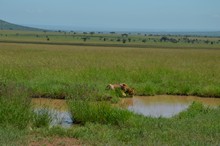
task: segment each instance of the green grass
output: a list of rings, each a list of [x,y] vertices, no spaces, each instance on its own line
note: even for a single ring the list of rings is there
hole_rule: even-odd
[[[128,114],[127,118],[123,120],[123,124],[113,124],[109,120],[106,124],[103,120],[110,109],[115,111],[115,107],[102,108],[102,114],[99,114],[96,110],[96,114],[92,111],[99,109],[100,105],[95,106],[91,106],[91,104],[85,103],[80,103],[83,109],[85,105],[91,113],[86,110],[78,110],[82,108],[77,108],[74,113],[75,114],[86,118],[80,119],[84,121],[83,126],[75,126],[69,129],[63,129],[59,127],[54,127],[51,129],[46,131],[41,128],[41,133],[46,136],[54,136],[69,137],[78,138],[87,144],[92,145],[219,145],[220,141],[219,139],[220,133],[219,119],[220,108],[212,109],[205,107],[199,103],[193,103],[187,110],[182,112],[178,115],[172,118],[158,118],[146,117],[138,115],[131,113],[125,113]],[[122,118],[119,114],[125,111],[117,109],[117,114],[110,114],[106,117],[110,118],[114,115],[119,115],[114,117],[116,121]],[[70,108],[74,105],[79,103],[71,103]],[[100,121],[100,116],[102,118]]]
[[[28,139],[26,139],[28,135],[28,130],[33,129],[41,127],[48,127],[49,121],[47,120],[48,118],[48,114],[38,115],[35,113],[31,107],[31,99],[28,97],[29,93],[28,89],[23,86],[20,84],[13,83],[7,84],[3,83],[5,82],[0,82],[0,145],[13,145],[11,146],[18,145],[26,145],[28,141]]]
[[[77,123],[85,124],[87,122],[91,122],[105,124],[119,125],[117,126],[123,125],[126,121],[131,115],[131,113],[130,112],[126,110],[122,110],[117,108],[112,108],[112,105],[108,104],[110,103],[102,102],[91,102],[80,100],[74,100],[69,102],[70,111],[72,114],[74,118],[74,122]]]
[[[32,120],[33,127],[40,128],[44,127],[45,128],[49,128],[50,125],[52,121],[52,117],[50,112],[48,108],[41,108],[43,109],[38,109],[34,112]]]
[[[117,102],[120,95],[116,92],[104,90],[109,83],[125,83],[134,88],[137,95],[177,94],[180,95],[191,95],[215,97],[220,97],[220,48],[218,44],[211,45],[209,44],[183,44],[179,43],[175,44],[157,42],[156,47],[154,42],[148,42],[154,47],[138,48],[140,42],[136,42],[127,47],[74,46],[60,45],[26,44],[6,43],[0,43],[0,135],[0,145],[14,145],[25,137],[30,133],[39,133],[44,136],[57,135],[59,136],[79,138],[89,144],[94,145],[201,145],[219,145],[220,129],[219,118],[220,108],[214,109],[209,109],[198,103],[193,103],[189,109],[170,119],[146,117],[134,114],[111,106],[103,100],[109,100],[113,103]],[[50,120],[47,113],[36,116],[31,108],[30,97],[66,98],[70,100],[69,107],[76,121],[84,125],[74,127],[69,129],[63,129],[59,127],[54,127],[48,130],[48,124]],[[34,37],[27,32],[20,38],[14,35],[12,31],[8,36],[1,36],[1,40],[33,41]],[[50,33],[56,40],[49,40],[53,42],[63,42],[64,36],[56,36],[57,34]],[[96,44],[96,40],[89,40],[93,43]],[[39,38],[36,42],[41,41],[46,41]],[[115,43],[107,42],[110,46]],[[72,42],[67,39],[65,43]],[[94,37],[100,37],[97,33]],[[137,35],[132,37],[139,39]]]
[[[17,127],[6,126],[8,127],[2,126],[0,126],[0,145],[5,146],[22,146],[27,145],[27,141],[26,137],[28,133],[27,130],[21,129],[23,130],[19,129],[15,128]]]
[[[27,98],[27,94],[22,92],[28,91],[24,88],[21,87],[23,86],[17,87],[13,84],[7,85],[2,84],[4,83],[0,83],[0,107],[0,126],[5,126],[10,125],[19,129],[25,129],[28,125],[30,122],[32,118],[32,113],[30,105],[30,99]]]
[[[0,55],[0,79],[7,83],[14,82],[21,84],[30,89],[34,96],[44,96],[57,98],[62,97],[70,97],[78,95],[86,98],[89,96],[100,98],[112,94],[105,90],[106,85],[110,83],[120,83],[124,82],[135,89],[138,95],[174,94],[220,97],[220,58],[220,50],[198,49],[162,49],[164,48],[153,49],[105,47],[71,46],[40,45],[10,44],[1,44]]]

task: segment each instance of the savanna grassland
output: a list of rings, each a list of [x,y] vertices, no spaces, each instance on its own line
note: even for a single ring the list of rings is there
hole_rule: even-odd
[[[135,88],[138,95],[172,94],[206,96],[220,97],[220,74],[220,50],[196,49],[180,49],[146,48],[128,48],[106,47],[80,46],[33,45],[17,44],[7,44],[1,43],[0,58],[1,68],[0,72],[1,78],[4,82],[15,82],[31,89],[33,94],[37,95],[50,94],[56,94],[75,95],[74,90],[75,86],[85,85],[85,88],[95,88],[95,94],[102,96],[106,91],[104,90],[107,84],[112,83],[119,83],[124,82]]]
[[[0,143],[10,145],[21,144],[28,144],[28,140],[36,136],[38,140],[43,137],[61,137],[76,138],[81,140],[83,144],[92,145],[162,145],[166,144],[171,145],[219,145],[220,129],[219,118],[220,112],[220,108],[212,109],[203,106],[199,103],[193,103],[187,110],[172,118],[160,118],[146,117],[118,108],[111,106],[109,101],[105,101],[111,97],[111,102],[117,102],[118,97],[116,93],[105,90],[106,85],[110,83],[126,83],[135,89],[137,95],[156,95],[160,94],[185,95],[191,95],[220,98],[220,49],[219,38],[195,37],[182,38],[182,36],[178,36],[162,38],[162,36],[131,36],[131,42],[129,42],[129,36],[122,36],[118,34],[66,34],[63,32],[42,32],[39,34],[27,32],[1,31],[0,40],[0,113],[0,136],[7,135],[7,138],[1,138]],[[47,113],[40,116],[36,116],[31,107],[30,97],[63,98],[68,100],[69,109],[76,121],[80,124],[69,129],[65,129],[58,127],[49,128],[49,119]],[[116,40],[120,37],[120,41]],[[126,39],[125,43],[122,39]],[[146,42],[142,40],[146,38]]]

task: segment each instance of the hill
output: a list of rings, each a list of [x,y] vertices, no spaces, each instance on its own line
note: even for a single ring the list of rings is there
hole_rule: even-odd
[[[18,30],[33,31],[43,31],[43,29],[34,28],[25,26],[23,26],[11,23],[1,20],[0,21],[0,29],[3,30]]]

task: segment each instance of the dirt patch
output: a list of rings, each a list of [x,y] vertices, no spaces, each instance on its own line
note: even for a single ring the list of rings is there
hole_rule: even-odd
[[[81,142],[77,139],[73,138],[61,137],[51,137],[47,138],[44,138],[30,141],[28,145],[29,146],[79,146],[83,145],[82,142]]]

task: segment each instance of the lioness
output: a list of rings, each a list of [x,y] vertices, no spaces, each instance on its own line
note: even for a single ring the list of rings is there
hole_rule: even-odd
[[[120,88],[125,92],[125,93],[131,96],[133,96],[135,94],[134,89],[129,87],[130,86],[124,85]]]
[[[110,84],[106,86],[106,90],[114,90],[118,88],[121,88],[120,84]]]
[[[134,94],[134,89],[130,88],[127,84],[123,83],[119,84],[110,84],[106,86],[106,90],[110,90],[121,89],[122,93],[123,96],[127,96],[128,93],[129,96],[133,96]]]

